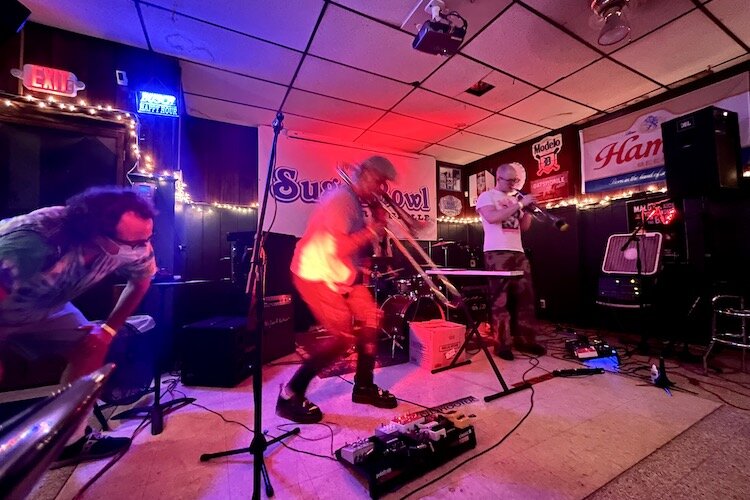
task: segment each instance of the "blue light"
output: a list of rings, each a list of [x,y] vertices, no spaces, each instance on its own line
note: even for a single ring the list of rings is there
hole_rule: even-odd
[[[138,102],[138,112],[141,113],[175,117],[179,116],[177,105],[177,100],[176,96],[165,94],[154,93],[140,90]]]

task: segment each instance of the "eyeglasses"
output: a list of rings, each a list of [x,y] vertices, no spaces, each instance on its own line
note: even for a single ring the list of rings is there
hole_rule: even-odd
[[[500,178],[500,179],[510,183],[513,184],[517,183],[521,180],[517,178],[512,178],[508,179],[501,177]]]
[[[149,241],[150,243],[156,234],[152,234],[152,235],[145,239],[128,241],[129,240],[123,240],[113,236],[109,236],[108,239],[119,245],[131,247],[133,249],[142,248],[148,245]]]

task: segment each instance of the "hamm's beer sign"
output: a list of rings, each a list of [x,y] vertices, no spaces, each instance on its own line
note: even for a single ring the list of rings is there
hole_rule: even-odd
[[[75,74],[68,71],[47,67],[31,64],[24,64],[23,69],[12,69],[11,74],[17,78],[21,79],[24,87],[27,89],[35,91],[63,97],[76,97],[78,91],[85,89],[85,84],[77,79]]]
[[[665,174],[661,130],[661,123],[675,117],[670,113],[662,110],[658,110],[639,116],[627,131],[583,143],[582,148],[583,171],[585,182],[585,192],[597,192],[614,190],[639,185],[665,181]]]

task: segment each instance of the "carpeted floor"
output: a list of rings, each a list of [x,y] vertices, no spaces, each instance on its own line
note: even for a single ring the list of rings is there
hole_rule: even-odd
[[[746,499],[750,494],[750,441],[750,413],[727,406],[722,406],[631,468],[589,496],[588,500],[607,500],[695,498]]]

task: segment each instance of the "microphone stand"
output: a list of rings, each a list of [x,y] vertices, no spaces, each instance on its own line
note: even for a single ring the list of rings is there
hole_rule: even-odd
[[[253,457],[253,487],[252,500],[260,500],[260,482],[262,477],[267,497],[273,497],[274,492],[264,460],[264,452],[271,445],[292,435],[299,434],[300,428],[296,428],[270,440],[266,440],[262,427],[262,345],[264,321],[263,322],[266,261],[266,254],[264,250],[265,236],[263,229],[272,176],[276,158],[276,150],[278,137],[283,127],[283,115],[279,110],[273,123],[274,135],[270,153],[263,200],[259,215],[246,291],[250,296],[250,305],[248,311],[248,328],[255,338],[254,360],[252,366],[254,411],[253,438],[249,447],[201,455],[200,460],[203,462],[220,457],[245,453],[251,453]]]
[[[642,236],[638,234],[644,229],[645,221],[642,216],[640,221],[627,240],[620,249],[621,252],[625,252],[632,242],[636,244],[636,269],[638,293],[639,315],[639,325],[640,341],[634,350],[639,353],[644,354],[648,353],[648,344],[645,332],[645,316],[644,312],[645,306],[643,297],[644,293],[642,269],[641,250],[641,242]],[[625,353],[627,356],[632,355],[633,350]]]

